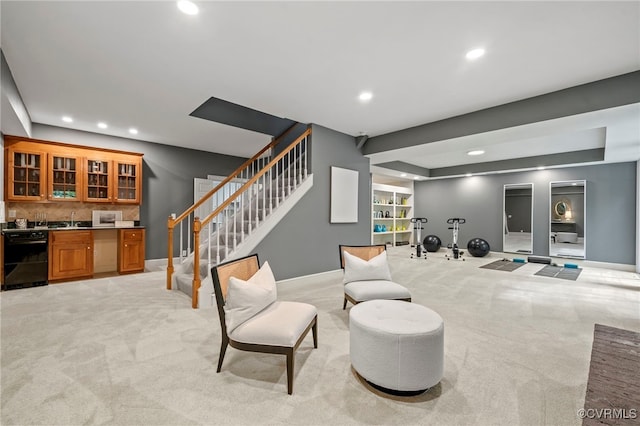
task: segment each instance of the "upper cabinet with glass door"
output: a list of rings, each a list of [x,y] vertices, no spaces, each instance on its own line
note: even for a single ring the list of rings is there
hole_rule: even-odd
[[[43,201],[56,202],[71,201],[95,203],[140,204],[142,189],[142,154],[111,150],[85,147],[5,135],[5,198],[9,201]]]
[[[53,153],[49,155],[48,199],[52,201],[80,201],[81,197],[82,182],[81,163],[80,158],[65,154]]]
[[[5,197],[9,201],[40,201],[45,199],[45,174],[46,154],[40,151],[27,149],[14,149],[10,147],[5,151],[7,166]]]
[[[92,202],[99,202],[108,203],[113,202],[113,162],[105,158],[90,157],[85,159],[86,167],[86,184],[83,196],[85,201]]]
[[[141,172],[141,159],[129,157],[125,159],[118,159],[115,161],[116,181],[116,187],[115,202],[120,203],[140,204]]]

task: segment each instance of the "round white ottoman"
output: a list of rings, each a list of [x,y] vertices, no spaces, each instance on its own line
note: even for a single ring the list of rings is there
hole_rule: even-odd
[[[395,300],[372,300],[357,304],[350,310],[350,355],[352,366],[364,379],[380,388],[401,393],[418,394],[439,383],[443,376],[444,342],[444,325],[442,317],[432,310],[418,304]]]

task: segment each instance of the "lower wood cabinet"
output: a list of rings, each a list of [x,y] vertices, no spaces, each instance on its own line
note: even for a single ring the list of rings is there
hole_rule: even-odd
[[[144,272],[145,248],[145,229],[137,229],[122,229],[118,230],[118,273]]]
[[[91,230],[66,231],[53,231],[49,233],[49,244],[48,273],[49,281],[68,280],[92,277],[93,273],[93,235]]]

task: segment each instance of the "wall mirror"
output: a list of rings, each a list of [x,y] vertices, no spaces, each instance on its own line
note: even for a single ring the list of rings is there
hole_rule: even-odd
[[[505,184],[503,198],[503,252],[518,253],[532,253],[533,246],[532,233],[533,203],[533,183],[524,183],[522,184]]]
[[[550,243],[549,256],[585,259],[586,201],[586,180],[576,180],[574,181],[559,181],[550,183]]]

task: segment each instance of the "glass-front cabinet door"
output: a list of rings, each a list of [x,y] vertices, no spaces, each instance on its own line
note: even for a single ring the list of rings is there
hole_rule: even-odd
[[[113,200],[112,170],[113,166],[113,162],[108,160],[100,159],[92,159],[88,158],[86,161],[86,191],[84,195],[86,201],[93,202],[112,202]]]
[[[46,156],[44,152],[26,151],[27,150],[15,151],[9,148],[8,153],[8,187],[7,199],[15,201],[36,201],[45,199],[45,178],[44,169]]]
[[[49,200],[56,201],[79,201],[81,198],[81,180],[80,161],[78,158],[65,156],[61,154],[50,154],[49,159]]]
[[[117,180],[116,178],[116,203],[130,203],[135,204],[140,202],[141,163],[140,161],[134,161],[116,160],[115,163]]]

